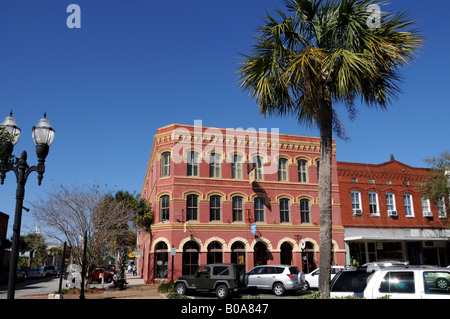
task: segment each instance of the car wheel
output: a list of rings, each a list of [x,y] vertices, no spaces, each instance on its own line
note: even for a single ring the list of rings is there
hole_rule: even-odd
[[[175,291],[180,295],[186,295],[187,291],[187,288],[185,284],[183,283],[177,283],[175,287]]]
[[[309,282],[307,281],[305,281],[305,285],[302,289],[301,287],[301,290],[309,290],[310,288]]]
[[[273,293],[277,296],[281,296],[285,294],[285,288],[283,284],[281,283],[275,283],[273,287]]]
[[[449,281],[444,278],[438,278],[435,282],[436,287],[442,289],[447,289],[449,286]]]
[[[219,285],[216,289],[216,296],[220,299],[225,299],[228,295],[229,291],[227,286],[222,284],[223,285]]]

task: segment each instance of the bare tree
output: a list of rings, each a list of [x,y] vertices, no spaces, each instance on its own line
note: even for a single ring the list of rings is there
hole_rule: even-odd
[[[87,274],[90,274],[95,264],[103,259],[108,241],[106,234],[100,230],[96,229],[96,225],[93,220],[94,213],[98,205],[107,192],[101,189],[98,185],[94,185],[82,187],[75,186],[67,187],[62,185],[49,190],[45,191],[46,198],[41,198],[35,202],[31,203],[32,211],[36,220],[46,229],[46,235],[62,242],[66,241],[71,248],[73,263],[82,265],[83,259],[83,235],[87,232],[87,252],[86,264]]]

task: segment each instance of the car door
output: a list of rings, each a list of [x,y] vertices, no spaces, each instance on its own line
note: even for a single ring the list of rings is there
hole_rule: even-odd
[[[195,275],[196,277],[195,281],[195,285],[197,289],[210,289],[211,283],[210,277],[211,275],[211,267],[207,266],[199,266],[199,267]]]
[[[264,267],[256,267],[249,271],[248,276],[248,282],[247,286],[250,287],[260,287],[261,283],[261,276],[264,270]]]
[[[263,271],[260,275],[260,281],[259,288],[264,289],[271,289],[274,282],[276,278],[277,271],[275,267],[269,266],[265,266]]]

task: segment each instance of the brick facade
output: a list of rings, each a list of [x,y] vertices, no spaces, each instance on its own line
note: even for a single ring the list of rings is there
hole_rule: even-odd
[[[392,157],[388,162],[377,165],[362,163],[338,162],[338,178],[341,200],[341,215],[344,228],[347,251],[347,263],[354,258],[361,264],[379,259],[397,259],[406,260],[413,264],[422,264],[447,265],[450,261],[450,232],[446,227],[445,214],[439,213],[437,205],[425,199],[419,185],[428,177],[429,169],[412,167],[397,161]]]
[[[173,265],[174,277],[193,272],[198,264],[213,262],[232,262],[245,263],[247,270],[258,264],[271,264],[286,263],[296,265],[307,273],[318,264],[319,252],[319,218],[317,170],[319,157],[319,138],[279,134],[272,132],[245,130],[233,130],[173,124],[157,130],[142,190],[142,197],[151,203],[155,214],[155,221],[151,233],[141,232],[138,240],[141,253],[139,264],[140,272],[146,282],[171,279],[172,271],[171,248],[176,251]],[[334,147],[332,165],[333,257],[336,264],[345,264],[345,253],[340,211],[340,201],[335,151]],[[254,222],[258,231],[253,235],[250,228]],[[254,162],[257,167],[248,174],[247,163],[252,168]],[[256,173],[256,180],[250,181]]]

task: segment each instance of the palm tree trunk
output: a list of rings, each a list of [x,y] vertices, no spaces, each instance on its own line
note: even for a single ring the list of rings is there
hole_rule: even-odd
[[[331,97],[329,93],[329,88],[325,85],[322,91],[322,98],[319,106],[320,140],[320,154],[319,177],[319,197],[320,219],[320,255],[319,266],[320,270],[319,279],[319,290],[322,297],[329,297],[330,293],[331,260],[332,252],[332,205],[331,201],[332,163],[332,120],[333,116],[332,111]]]

